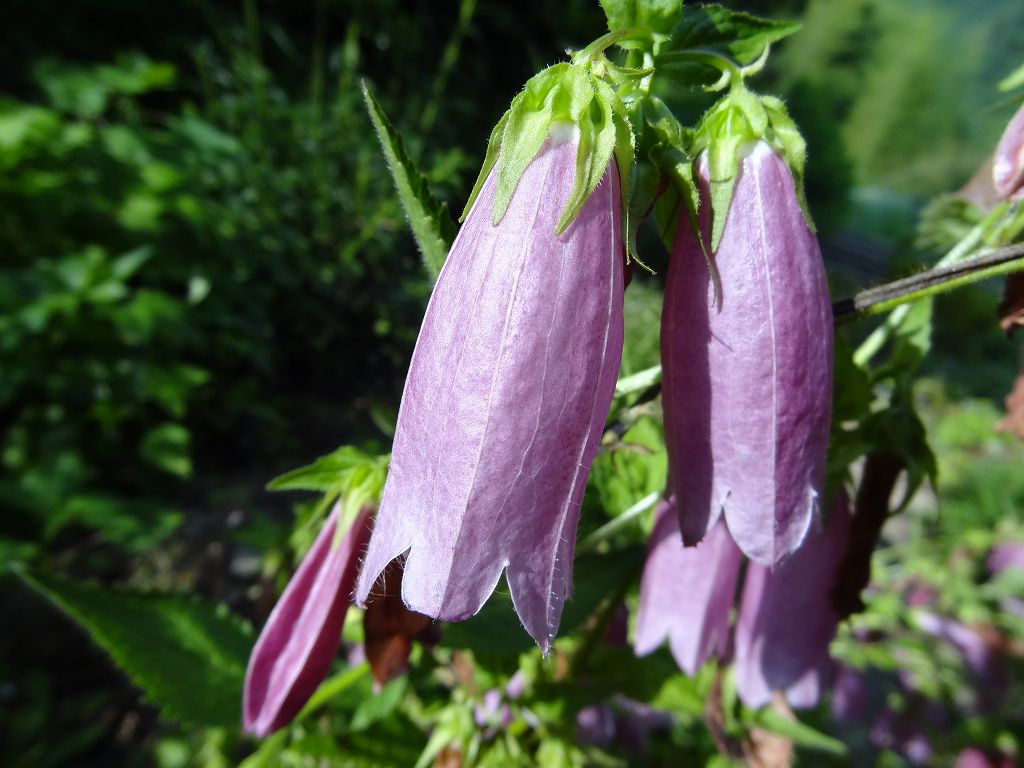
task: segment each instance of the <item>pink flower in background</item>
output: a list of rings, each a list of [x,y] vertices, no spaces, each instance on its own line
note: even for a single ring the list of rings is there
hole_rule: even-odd
[[[1006,571],[1015,569],[1024,571],[1024,541],[1011,540],[998,543],[991,550],[986,562],[987,569],[994,577]]]
[[[359,565],[359,557],[369,539],[372,510],[364,508],[339,542],[335,542],[340,503],[335,507],[312,546],[275,606],[252,651],[245,679],[243,706],[243,719],[245,730],[262,737],[284,726],[293,719],[326,675],[339,647],[343,623],[349,607]]]
[[[713,655],[735,662],[740,699],[751,708],[768,704],[776,692],[783,693],[794,708],[815,706],[830,679],[833,665],[828,650],[840,620],[830,598],[850,530],[851,517],[845,492],[834,504],[824,530],[814,524],[802,546],[783,563],[771,570],[752,561],[747,564],[735,628],[729,622],[743,556],[731,539],[726,522],[720,519],[696,547],[683,547],[671,501],[659,505],[641,582],[640,602],[637,614],[635,648],[638,655],[647,655],[667,640],[675,660],[687,674],[692,676]]]
[[[479,611],[505,569],[514,606],[529,633],[546,650],[557,630],[564,600],[569,593],[577,521],[586,479],[607,417],[620,364],[623,340],[623,247],[620,229],[620,189],[614,161],[576,218],[560,236],[554,232],[576,176],[578,132],[558,126],[525,172],[501,221],[490,222],[498,175],[492,169],[451,250],[428,305],[405,385],[387,480],[357,592],[359,604],[366,604],[377,577],[394,558],[405,557],[402,598],[411,610],[449,621],[465,620]]]
[[[732,538],[750,559],[770,567],[798,548],[818,507],[824,476],[832,393],[832,315],[824,267],[815,236],[807,227],[787,164],[764,141],[749,144],[741,158],[734,193],[718,248],[712,257],[714,275],[686,217],[680,223],[667,278],[661,334],[665,428],[670,467],[670,486],[676,495],[683,541],[696,544],[724,513]],[[700,219],[704,242],[709,244],[710,196],[706,154],[698,164],[702,188]]]
[[[802,546],[783,563],[771,570],[751,561],[747,568],[737,622],[735,658],[739,696],[748,706],[757,707],[769,703],[775,692],[784,692],[791,706],[802,709],[816,705],[830,679],[832,664],[828,650],[839,624],[839,616],[831,602],[830,595],[848,538],[852,519],[847,498],[844,492],[832,507],[824,530],[812,528]]]
[[[976,747],[967,747],[958,754],[954,768],[1014,768],[1015,762],[1011,757],[993,749],[984,750]]]
[[[635,645],[636,653],[641,656],[651,653],[667,640],[675,660],[686,673],[692,676],[715,652],[720,656],[728,651],[730,632],[730,617],[742,556],[731,538],[724,522],[719,520],[696,547],[685,548],[681,541],[676,511],[673,499],[659,504],[641,581],[640,600],[637,615]]]
[[[997,578],[1005,572],[1016,570],[1024,571],[1024,541],[1016,540],[1011,540],[1000,543],[993,547],[987,559],[986,566],[990,574]],[[1024,596],[1007,595],[999,599],[1002,610],[1017,616],[1024,616]]]
[[[1013,116],[1004,131],[998,143],[993,162],[993,181],[998,196],[1015,200],[1024,199],[1024,105],[1022,105]]]

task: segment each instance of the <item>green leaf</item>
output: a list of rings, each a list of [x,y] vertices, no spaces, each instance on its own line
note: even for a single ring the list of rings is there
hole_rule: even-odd
[[[639,577],[646,555],[646,549],[642,546],[632,546],[599,554],[587,553],[576,558],[573,569],[574,579],[573,592],[570,599],[566,600],[562,621],[563,632],[575,629],[584,623],[598,607],[602,600],[625,584]]]
[[[401,702],[408,687],[408,677],[403,675],[387,683],[377,694],[367,698],[358,706],[352,717],[350,728],[355,731],[365,730],[377,722],[384,719],[394,711]]]
[[[1024,86],[1024,63],[1014,70],[1002,80],[998,83],[997,87],[999,91],[1007,92]]]
[[[46,536],[54,536],[63,528],[72,523],[87,526],[100,532],[106,541],[117,545],[130,552],[141,553],[152,549],[172,534],[184,519],[181,512],[157,500],[147,499],[130,499],[103,493],[81,493],[73,496],[46,516]]]
[[[790,738],[796,745],[843,757],[846,753],[846,747],[841,741],[825,734],[798,720],[790,720],[769,707],[765,707],[752,713],[749,719],[751,723],[771,732]]]
[[[249,629],[224,608],[217,608],[177,595],[142,594],[111,589],[94,584],[33,575],[16,570],[21,579],[88,630],[94,639],[166,715],[195,724],[236,728],[240,725],[243,678],[252,641]]]
[[[149,246],[144,246],[123,254],[115,260],[111,266],[111,270],[115,278],[122,281],[128,280],[153,256],[153,249]]]
[[[661,52],[697,49],[716,52],[726,56],[743,66],[753,63],[763,54],[765,47],[798,31],[800,23],[775,21],[728,9],[718,5],[686,6],[681,21],[672,29],[670,41],[662,47]]]
[[[447,625],[439,643],[442,647],[471,650],[475,655],[486,657],[516,657],[534,648],[535,644],[523,628],[514,610],[509,594],[504,591],[496,591],[479,612],[468,620]]]
[[[16,159],[24,149],[24,145],[34,141],[44,141],[55,133],[61,124],[59,117],[52,111],[38,107],[25,106],[18,104],[2,104],[0,108],[0,153],[0,160]]]
[[[430,192],[427,180],[415,167],[405,148],[402,138],[390,122],[365,81],[361,82],[365,103],[398,194],[400,202],[408,218],[411,231],[422,255],[425,268],[432,279],[437,279],[455,236],[455,226],[448,212],[447,204],[439,204]]]
[[[459,218],[460,222],[465,219],[477,198],[491,170],[498,160],[503,133],[511,111],[511,107],[502,116],[492,130],[489,138],[484,161],[467,201],[464,209]]]
[[[875,373],[875,379],[896,378],[905,377],[913,372],[923,361],[929,352],[931,343],[933,299],[927,298],[910,305],[908,310],[892,328],[890,340],[891,352],[884,364],[880,366]]]
[[[273,491],[296,490],[305,490],[319,492],[329,492],[364,465],[386,466],[386,457],[370,455],[353,446],[346,445],[325,456],[319,458],[309,465],[284,473],[267,484],[267,489]]]
[[[735,87],[705,114],[696,130],[694,152],[699,154],[700,150],[706,150],[710,191],[712,228],[711,251],[717,251],[723,232],[739,171],[739,153],[743,145],[760,137],[752,129],[742,106],[736,103],[736,94],[743,87]]]
[[[177,132],[194,145],[201,155],[237,155],[243,151],[243,144],[234,136],[224,132],[212,124],[195,115],[187,115],[171,123]]]
[[[683,4],[682,0],[601,0],[601,5],[606,15],[610,32],[633,28],[643,29],[662,34],[668,34],[679,19]]]
[[[637,420],[623,435],[619,442],[598,454],[594,459],[591,474],[591,484],[604,510],[616,515],[630,508],[641,499],[664,489],[667,478],[667,455],[665,450],[662,424],[657,419],[645,417]]]
[[[643,391],[648,389],[661,381],[662,375],[661,365],[656,365],[652,367],[638,372],[629,376],[621,377],[617,382],[615,388],[615,396],[618,397]]]
[[[871,382],[866,372],[854,362],[852,348],[843,336],[836,334],[834,345],[834,374],[832,419],[837,423],[861,419],[869,410],[873,397]]]
[[[804,183],[806,156],[806,143],[796,124],[789,115],[783,102],[776,97],[760,96],[759,101],[767,116],[768,126],[764,138],[786,161],[793,179],[795,191],[809,229],[814,232],[815,228],[806,199]]]
[[[189,453],[190,433],[183,425],[175,423],[165,423],[147,432],[143,438],[139,448],[139,453],[145,460],[166,472],[182,477],[189,477],[192,473],[192,465]]]
[[[36,554],[39,548],[37,544],[32,542],[9,538],[5,536],[0,536],[0,572],[4,572],[10,567],[17,563],[27,561],[33,558]]]
[[[294,470],[278,477],[268,484],[268,490],[306,490],[320,492],[324,494],[312,515],[313,519],[323,514],[336,498],[341,498],[340,518],[336,534],[336,545],[355,519],[362,507],[379,501],[386,478],[389,457],[367,454],[352,446],[343,446],[332,453],[318,459],[312,465]]]

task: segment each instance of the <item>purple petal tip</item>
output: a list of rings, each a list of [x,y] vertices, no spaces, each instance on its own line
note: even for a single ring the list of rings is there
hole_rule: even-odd
[[[654,651],[667,639],[674,658],[684,671],[692,676],[713,653],[726,653],[729,639],[729,620],[742,556],[733,542],[723,520],[719,521],[696,547],[684,547],[678,525],[678,516],[670,500],[659,505],[642,577],[634,647],[637,654],[642,656]]]
[[[358,568],[359,557],[369,537],[371,510],[363,509],[337,546],[333,547],[340,506],[336,505],[312,546],[275,606],[253,649],[245,677],[243,701],[243,723],[246,731],[262,737],[282,727],[292,720],[325,677],[338,649],[343,622],[349,606]]]

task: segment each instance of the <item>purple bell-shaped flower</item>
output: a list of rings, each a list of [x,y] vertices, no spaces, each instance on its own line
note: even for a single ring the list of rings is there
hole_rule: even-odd
[[[357,591],[358,602],[364,605],[379,574],[396,558],[405,557],[402,597],[409,609],[443,620],[460,621],[478,613],[505,570],[513,602],[528,632],[546,650],[554,636],[570,585],[577,522],[586,479],[607,417],[620,364],[623,340],[623,257],[618,170],[612,161],[573,221],[560,235],[555,231],[577,176],[579,133],[572,125],[557,124],[520,179],[507,209],[496,224],[491,220],[499,172],[491,170],[450,252],[428,306],[406,380],[386,484]]]
[[[746,144],[740,154],[733,196],[726,215],[718,249],[710,254],[711,195],[706,153],[698,164],[701,188],[700,225],[707,256],[685,215],[681,220],[667,277],[661,335],[666,440],[670,467],[670,485],[676,495],[683,539],[689,546],[701,540],[723,513],[733,539],[747,556],[766,567],[780,562],[801,544],[820,502],[828,441],[832,390],[832,314],[824,268],[818,244],[805,219],[788,165],[766,142]]]

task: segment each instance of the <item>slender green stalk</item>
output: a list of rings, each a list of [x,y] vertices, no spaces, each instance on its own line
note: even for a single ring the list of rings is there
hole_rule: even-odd
[[[607,540],[616,533],[626,528],[630,525],[648,509],[656,504],[660,496],[660,492],[652,492],[582,540],[577,548],[578,554],[594,550],[603,542]]]
[[[443,51],[439,68],[432,84],[430,98],[422,113],[420,121],[420,130],[425,133],[431,129],[439,111],[445,88],[457,62],[462,43],[476,9],[476,0],[461,0],[457,23]]]
[[[839,300],[833,304],[833,313],[838,323],[886,313],[901,305],[941,294],[972,283],[1024,269],[1024,243],[988,252],[969,260],[945,267],[938,267],[916,275],[862,291],[849,298]]]
[[[719,70],[724,77],[707,90],[719,90],[731,82],[741,82],[743,78],[742,68],[733,60],[716,51],[694,48],[678,51],[673,51],[661,54],[655,57],[654,66],[669,66],[683,64],[704,64]]]
[[[966,261],[968,257],[982,246],[985,235],[996,222],[1006,214],[1005,203],[995,209],[976,225],[938,262],[935,269],[942,269]],[[882,349],[894,330],[902,324],[910,310],[909,303],[915,299],[910,299],[901,306],[897,306],[889,315],[883,324],[876,328],[854,353],[853,358],[857,365],[863,366]]]
[[[583,49],[571,55],[573,64],[585,63],[616,43],[627,39],[634,40],[647,40],[651,36],[642,30],[628,28],[608,33],[594,40]]]

